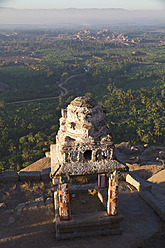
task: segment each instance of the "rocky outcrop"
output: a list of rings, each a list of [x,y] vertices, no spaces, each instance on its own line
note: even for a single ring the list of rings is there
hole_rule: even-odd
[[[164,163],[165,157],[165,147],[163,147],[149,146],[148,144],[142,145],[131,145],[131,143],[127,142],[123,142],[120,144],[115,145],[115,153],[116,153],[118,157],[122,158],[122,160],[126,163],[132,164],[137,163],[142,165],[150,163]]]

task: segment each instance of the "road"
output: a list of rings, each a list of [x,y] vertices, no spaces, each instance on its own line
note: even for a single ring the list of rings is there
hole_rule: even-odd
[[[57,99],[60,97],[58,96],[54,96],[56,97],[51,97],[39,98],[27,100],[15,101],[16,102],[5,103],[9,105],[22,103],[26,103],[38,101],[49,100],[53,99]],[[82,74],[73,75],[68,78],[63,82],[62,83],[58,83],[58,87],[63,91],[61,92],[64,92],[62,96],[66,96],[68,94],[68,90],[64,87],[62,86],[64,85],[71,79],[75,77],[77,77],[85,75],[84,73]]]

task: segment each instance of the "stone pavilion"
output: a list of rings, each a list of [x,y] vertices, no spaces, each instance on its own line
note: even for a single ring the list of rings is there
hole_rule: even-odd
[[[56,185],[58,185],[58,189],[56,188],[54,196],[56,217],[56,238],[62,239],[69,237],[77,237],[86,235],[86,230],[90,230],[94,235],[103,233],[116,234],[120,233],[119,225],[122,218],[118,214],[118,205],[117,201],[118,195],[118,181],[116,177],[111,174],[117,175],[116,171],[126,171],[127,167],[116,159],[115,154],[115,149],[112,136],[109,132],[106,120],[106,113],[105,109],[92,99],[84,96],[75,98],[66,109],[62,109],[62,116],[60,119],[60,127],[56,137],[56,144],[51,145],[50,149],[51,161],[51,176]],[[87,175],[98,175],[98,189],[103,187],[107,188],[107,183],[106,178],[109,177],[109,186],[107,192],[108,197],[107,202],[107,212],[103,212],[98,219],[94,212],[91,222],[88,215],[85,217],[79,217],[72,216],[69,201],[69,186],[72,182],[72,177],[85,176]],[[87,220],[84,224],[83,218]]]

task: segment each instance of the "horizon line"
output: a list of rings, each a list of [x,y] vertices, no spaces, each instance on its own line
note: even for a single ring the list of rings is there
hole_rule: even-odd
[[[90,7],[84,8],[86,7],[82,8],[80,7],[76,7],[60,8],[23,8],[9,7],[5,7],[1,6],[3,7],[0,6],[0,9],[8,9],[23,10],[70,10],[72,9],[77,10],[75,9],[82,10],[86,10],[90,9],[97,10],[118,10],[133,11],[164,11],[165,9],[133,9],[117,8],[112,8],[108,7],[102,8]]]

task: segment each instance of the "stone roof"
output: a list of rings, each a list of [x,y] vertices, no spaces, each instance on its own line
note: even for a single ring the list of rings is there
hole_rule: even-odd
[[[49,168],[51,167],[51,163],[50,158],[46,157],[42,158],[38,160],[32,164],[23,169],[20,170],[22,171],[42,171],[44,169]]]
[[[78,107],[83,107],[92,108],[97,105],[98,105],[96,101],[88,97],[82,96],[80,97],[78,97],[73,100],[70,104],[70,105]]]
[[[69,181],[71,176],[82,176],[95,174],[99,174],[106,173],[106,174],[114,172],[115,170],[122,171],[128,171],[128,167],[127,166],[122,164],[115,160],[104,160],[96,162],[80,163],[76,163],[78,162],[73,163],[63,164],[55,174],[54,177],[55,178],[61,177],[61,181],[63,182]]]

